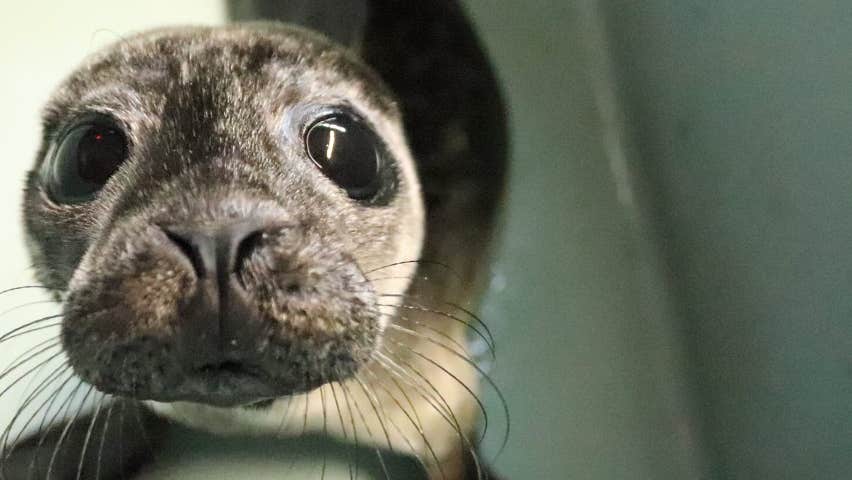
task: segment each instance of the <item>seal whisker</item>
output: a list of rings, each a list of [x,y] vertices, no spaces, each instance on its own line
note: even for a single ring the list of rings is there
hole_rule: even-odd
[[[450,342],[453,346],[448,345],[440,341],[435,339],[429,335],[404,327],[400,325],[391,323],[387,327],[410,336],[430,341],[456,353],[461,356],[470,359],[470,356],[465,347],[447,335]],[[428,329],[434,333],[443,333],[434,329]],[[456,350],[455,347],[458,347],[461,351]]]
[[[155,445],[148,433],[147,429],[141,416],[141,404],[136,402],[132,402],[126,399],[121,400],[132,404],[134,419],[139,429],[139,431],[153,459],[156,459],[156,452]]]
[[[440,330],[410,316],[403,315],[399,315],[399,319],[404,321],[412,325],[416,328],[425,330],[446,340],[469,358],[473,358],[473,354],[471,351],[469,346],[454,338],[450,335]],[[427,335],[420,331],[415,329],[405,329],[416,335],[425,337]],[[495,358],[493,350],[489,348],[488,350],[493,361]],[[393,323],[392,322],[393,328],[403,328],[401,325]]]
[[[49,426],[54,424],[56,420],[64,410],[67,412],[72,400],[72,398],[83,384],[80,380],[68,395],[63,397],[60,394],[69,381],[76,377],[71,372],[62,383],[48,398],[49,404],[42,414],[42,418],[36,431],[39,437],[34,450],[34,454],[28,466],[28,479],[32,477],[43,446],[50,433]],[[48,418],[55,402],[60,398],[62,399],[53,415]],[[16,448],[17,440],[12,444],[12,449]],[[62,371],[65,372],[71,368],[66,365],[67,368]]]
[[[384,422],[384,416],[379,411],[377,403],[368,390],[367,387],[357,374],[352,377],[358,384],[365,395],[383,432],[384,433],[388,448],[391,452],[395,451],[392,444],[388,430]]]
[[[24,285],[0,290],[0,296],[13,292],[31,289],[37,289],[55,291],[62,291],[62,289],[57,288],[53,287],[49,287],[44,285],[32,284],[34,285]]]
[[[380,351],[375,352],[375,360],[384,366],[391,375],[401,379],[411,386],[429,403],[436,409],[437,413],[441,416],[451,425],[455,425],[456,422],[451,421],[452,409],[437,389],[434,390],[434,393],[426,391],[424,387],[420,384],[418,380],[411,377],[411,372],[407,371],[412,368],[407,365],[404,367]],[[443,403],[443,405],[438,405],[439,398]]]
[[[472,353],[468,347],[462,344],[450,335],[434,327],[407,315],[397,315],[396,318],[407,322],[423,330],[427,330],[447,340],[462,351],[468,358],[472,357]],[[475,333],[485,344],[488,355],[492,362],[496,361],[496,352],[489,340],[473,325],[459,318],[449,317],[438,311],[431,311],[430,313],[443,316],[457,322],[461,323]],[[409,308],[404,305],[400,306],[380,303],[376,305],[377,309],[393,309],[402,308],[410,310],[426,311],[420,308]],[[417,330],[406,329],[408,333],[419,338],[432,338]],[[398,328],[401,332],[404,327],[396,323],[390,322],[387,327]],[[377,310],[385,314],[390,313]]]
[[[17,368],[25,364],[34,358],[37,357],[52,347],[59,346],[60,342],[57,336],[54,336],[43,340],[29,347],[13,359],[10,363],[0,374],[0,380],[12,372]],[[49,344],[46,348],[45,344]],[[37,352],[32,353],[37,350]]]
[[[400,385],[392,371],[388,370],[382,362],[378,362],[377,364],[385,373],[389,373],[391,382],[399,389],[401,394],[406,401],[407,405],[411,408],[411,412],[416,422],[416,426],[423,431],[423,424],[419,414],[415,406],[410,397]],[[378,380],[382,378],[371,372],[374,377]],[[368,366],[368,371],[370,371]]]
[[[39,395],[46,389],[49,387],[52,382],[62,375],[63,372],[67,370],[67,365],[63,363],[54,369],[43,379],[27,394],[25,399],[20,403],[15,415],[14,415],[4,431],[4,443],[6,438],[7,433],[11,428],[23,412],[35,399]],[[61,352],[55,354],[44,363],[43,366],[61,355]],[[26,428],[29,422],[23,426]]]
[[[51,418],[48,422],[44,422],[49,414],[49,410],[52,406],[53,400],[51,402],[51,406],[46,410],[39,427],[40,435],[35,450],[36,454],[33,457],[28,468],[29,473],[28,478],[30,478],[35,470],[36,461],[41,450],[50,433],[50,426],[54,424],[60,415],[67,417],[76,394],[84,384],[82,381],[78,381],[77,385],[73,388],[69,395],[64,398]],[[60,387],[56,392],[56,398],[66,383],[75,377],[72,373]]]
[[[127,401],[120,401],[119,417],[118,422],[118,436],[117,440],[118,448],[118,458],[124,458],[124,436],[125,414],[127,405]]]
[[[355,416],[351,404],[348,390],[343,382],[337,384],[341,389],[347,409],[349,419],[350,419],[354,442],[354,446],[353,450],[355,459],[355,472],[354,476],[356,480],[359,475],[360,464],[359,439]],[[331,388],[334,392],[334,387]],[[363,414],[362,419],[363,421]]]
[[[371,283],[384,281],[401,280],[409,280],[413,277],[399,275],[401,276],[391,276],[383,277],[368,279]],[[422,278],[428,279],[428,277],[424,277]]]
[[[20,310],[32,306],[46,304],[51,303],[55,304],[58,303],[54,300],[47,299],[49,300],[39,300],[27,302],[7,309],[1,312],[0,313],[0,318],[12,312]]]
[[[309,415],[309,396],[307,392],[300,395],[304,398],[304,411],[302,417],[302,425],[301,430],[299,434],[295,439],[303,439],[307,432],[308,421]],[[295,455],[291,459],[286,470],[287,472],[291,472],[295,467],[297,459]]]
[[[323,435],[326,436],[328,435],[328,428],[327,421],[328,423],[326,404],[324,389],[325,385],[318,387],[321,399],[322,410],[323,428]],[[321,480],[324,480],[326,471],[327,463],[327,451],[323,450],[323,462],[321,472]]]
[[[0,394],[1,399],[8,391],[25,378],[51,361],[61,354],[61,351],[40,362],[19,376],[2,390]],[[37,352],[32,354],[17,364],[7,369],[0,377],[1,379],[22,365],[26,364],[30,360],[41,355],[50,349],[58,346],[58,342],[43,348]]]
[[[65,425],[61,433],[56,445],[53,450],[46,474],[46,478],[50,478],[61,448],[73,425],[79,417],[80,414],[85,407],[86,402],[91,393],[94,391],[94,386],[89,386],[74,415]]]
[[[447,271],[460,280],[462,279],[461,275],[446,263],[438,261],[432,260],[418,259],[420,260],[415,260],[399,261],[388,264],[365,271],[364,274],[368,275],[375,272],[389,268],[402,265],[415,264],[419,266],[425,265],[442,267]]]
[[[87,452],[94,428],[100,413],[104,401],[107,397],[107,394],[102,394],[96,405],[95,410],[92,416],[85,434],[84,440],[79,459],[75,480],[81,480]]]
[[[391,328],[407,335],[417,338],[434,338],[428,334],[433,334],[446,340],[448,343],[453,345],[453,347],[447,346],[447,348],[458,348],[457,352],[463,352],[461,354],[471,358],[472,354],[469,348],[448,334],[432,326],[405,315],[399,315],[395,317],[430,333],[428,333],[408,328],[393,322],[389,322],[386,328]],[[378,304],[376,311],[383,314],[389,312],[383,312],[378,308],[392,308],[392,305],[388,305]],[[494,350],[488,349],[492,356],[492,361]]]
[[[453,428],[458,436],[463,448],[467,449],[473,460],[477,479],[482,479],[484,475],[479,457],[476,451],[476,446],[464,432],[458,419],[447,401],[435,385],[416,368],[402,360],[395,361],[380,352],[376,352],[378,362],[390,369],[391,378],[402,380],[414,388],[414,392],[419,396]],[[423,384],[427,385],[432,391],[426,391]],[[480,437],[478,442],[482,442],[484,438]],[[420,378],[413,378],[412,374],[416,375]],[[439,398],[443,405],[437,403]],[[485,428],[482,433],[484,436]]]
[[[34,346],[29,347],[26,351],[19,355],[11,362],[14,364],[7,367],[0,373],[0,380],[15,367],[14,362],[16,362],[23,356],[29,353],[48,342],[55,342],[52,346],[58,346],[62,343],[59,339],[59,335],[55,335],[42,341]],[[57,323],[33,328],[27,331],[19,332],[12,336],[7,338],[6,340],[10,340],[19,337],[36,332],[58,327],[61,324]],[[0,342],[1,345],[5,340]]]
[[[478,316],[469,310],[457,304],[450,302],[442,302],[443,304],[459,310],[473,319],[478,324],[482,327],[484,333],[477,328],[474,328],[474,325],[455,315],[445,311],[429,308],[423,305],[414,303],[403,303],[400,307],[411,310],[434,314],[468,325],[483,339],[492,351],[496,351],[496,345],[493,334],[485,322]],[[406,294],[390,294],[384,293],[378,295],[382,297],[403,298],[407,301],[411,299],[423,299],[419,297]]]
[[[428,282],[432,281],[433,277],[431,272],[424,272],[419,269],[414,273],[406,275],[393,275],[390,271],[387,276],[370,277],[370,272],[382,271],[383,268],[389,268],[393,266],[402,266],[408,263],[417,263],[415,262],[400,262],[375,269],[373,269],[363,272],[365,278],[371,285],[376,282],[396,280],[402,280],[408,282],[418,281]],[[449,275],[461,282],[462,280],[458,274],[450,270],[448,270]],[[439,262],[430,263],[431,264],[439,265]]]
[[[52,392],[36,409],[30,416],[18,432],[15,438],[10,445],[9,438],[14,427],[18,419],[29,405],[40,395],[46,390],[67,371],[68,366],[63,364],[56,368],[44,379],[33,390],[21,404],[16,412],[5,428],[0,439],[2,446],[0,449],[0,456],[2,456],[2,464],[4,467],[14,451],[20,438],[32,422],[43,410],[47,412],[52,405],[65,383],[65,382]],[[44,410],[45,406],[49,402],[48,410]],[[6,471],[3,467],[0,472]],[[38,432],[43,427],[40,426]]]
[[[388,339],[391,342],[403,348],[410,353],[424,360],[430,364],[436,367],[447,375],[466,391],[478,406],[483,418],[483,428],[482,437],[484,437],[490,424],[488,413],[482,401],[472,388],[463,381],[455,374],[439,363],[427,356],[407,345],[406,344]]]
[[[309,415],[309,402],[310,396],[307,392],[303,394],[305,401],[304,415],[303,416],[301,436],[305,435],[307,432],[308,423]]]
[[[347,398],[351,398],[370,438],[373,439],[374,437],[372,430],[369,426],[364,413],[356,397],[351,394],[345,382],[340,384],[346,393]],[[380,448],[376,447],[374,451],[378,460],[386,480],[390,480],[389,472]],[[379,422],[380,426],[385,433],[385,437],[388,443],[388,447],[393,453],[393,447],[391,446],[390,439],[385,426],[378,414],[377,411],[373,405],[373,409]],[[364,388],[360,381],[356,382],[361,386],[362,390]],[[372,404],[368,396],[368,400]]]
[[[444,418],[451,426],[455,428],[458,434],[464,436],[460,423],[449,403],[437,387],[418,369],[409,363],[397,358],[396,360],[385,355],[381,352],[376,352],[377,357],[377,361],[392,367],[389,371],[394,375],[412,385],[415,389],[427,402],[431,404],[438,414]],[[432,392],[427,391],[423,385],[427,385]],[[394,356],[390,350],[387,350],[388,355]],[[411,377],[412,374],[418,378]],[[437,401],[441,405],[436,404]]]
[[[344,420],[342,412],[336,391],[334,387],[335,382],[328,383],[330,388],[332,396],[333,401],[337,412],[341,430],[343,436],[348,445],[349,435],[347,432],[346,423]],[[347,462],[348,466],[350,480],[353,478],[352,466],[350,462]]]
[[[115,406],[119,402],[110,402],[110,403],[107,409],[104,425],[101,431],[101,436],[98,449],[96,464],[95,480],[100,480],[101,468],[102,464],[105,441],[109,431],[111,417]]]
[[[42,323],[59,318],[64,316],[61,314],[57,314],[44,317],[28,322],[13,329],[3,334],[0,338],[0,343],[15,337],[23,330],[38,324]],[[49,325],[52,326],[56,326],[62,323],[58,322],[58,323]],[[28,331],[23,333],[29,333]]]
[[[292,404],[293,395],[287,396],[287,402],[276,432],[275,435],[276,438],[280,438],[283,432],[285,425],[289,426],[289,416]]]
[[[377,375],[367,368],[366,372],[370,374],[376,381],[373,385],[375,385],[382,389],[391,399],[405,416],[421,437],[434,462],[436,467],[441,475],[441,478],[446,480],[446,475],[443,469],[442,463],[438,458],[418,418],[415,420],[405,407],[390,390],[385,387]],[[389,422],[395,427],[398,432],[405,440],[414,453],[415,456],[427,472],[429,469],[426,463],[420,456],[415,448],[407,437],[391,418],[387,417]],[[411,402],[409,397],[402,391],[410,406],[414,415],[416,416],[416,410]]]
[[[462,430],[461,426],[452,409],[436,387],[418,371],[411,366],[403,362],[406,367],[421,377],[420,379],[413,379],[405,369],[392,359],[377,350],[375,359],[387,369],[395,383],[400,379],[414,388],[414,392],[418,395],[448,423],[455,431],[459,438],[463,448],[468,450],[471,454],[478,480],[482,478],[482,471],[479,459],[474,445]],[[423,383],[427,383],[435,393],[424,391]],[[438,397],[443,402],[443,406],[437,404]],[[400,390],[403,391],[400,385]]]
[[[504,434],[502,438],[501,445],[496,454],[495,459],[499,457],[507,445],[511,427],[511,420],[507,402],[502,392],[490,376],[480,367],[476,363],[452,350],[448,350],[449,352],[474,368],[485,381],[489,384],[500,400],[506,422],[506,426]],[[480,406],[485,416],[484,406],[478,396],[475,395],[470,388],[463,383],[460,379],[438,363],[427,356],[409,346],[399,342],[393,342],[421,358],[434,365],[449,375],[463,386],[475,399]],[[440,347],[446,348],[438,342],[433,342]]]
[[[393,308],[400,308],[406,310],[431,314],[445,318],[461,324],[469,329],[484,342],[489,352],[489,356],[496,361],[496,349],[490,332],[481,321],[477,322],[483,326],[486,330],[484,332],[475,324],[465,320],[462,318],[447,312],[435,309],[431,309],[421,305],[404,303],[400,305],[384,304],[379,303],[376,307]],[[412,323],[420,325],[424,323],[412,319]],[[382,296],[390,296],[388,295],[379,295]]]
[[[386,420],[394,427],[412,451],[418,463],[425,468],[425,464],[407,438],[402,433],[397,425],[388,417],[373,393],[356,374],[353,378],[360,386],[372,409],[385,436],[389,450],[393,453],[395,452],[385,421]],[[389,478],[387,467],[379,449],[377,447],[376,453],[387,478]],[[381,413],[378,412],[381,407]]]

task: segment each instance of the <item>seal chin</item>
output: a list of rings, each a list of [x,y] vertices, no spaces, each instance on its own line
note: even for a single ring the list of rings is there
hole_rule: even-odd
[[[232,407],[250,405],[269,399],[293,393],[298,389],[294,386],[278,383],[262,369],[245,364],[230,361],[217,365],[205,366],[183,376],[179,383],[170,385],[166,388],[147,392],[136,391],[131,394],[137,398],[162,402],[185,401],[219,407]]]
[[[217,365],[208,365],[169,380],[141,383],[120,383],[104,382],[104,378],[94,384],[102,391],[116,395],[164,403],[173,402],[189,402],[217,407],[261,407],[278,398],[301,393],[320,386],[326,382],[305,380],[296,384],[281,381],[260,368],[243,363],[227,361]]]

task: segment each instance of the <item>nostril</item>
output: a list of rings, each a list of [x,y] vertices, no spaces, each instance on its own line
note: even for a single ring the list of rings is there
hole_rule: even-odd
[[[232,266],[234,272],[239,272],[242,267],[255,250],[257,249],[263,239],[264,233],[260,229],[249,233],[240,240],[239,240],[236,248],[234,261]]]
[[[203,278],[215,279],[222,285],[226,284],[230,275],[240,272],[245,263],[263,240],[266,231],[264,222],[256,218],[248,218],[242,220],[217,222],[201,225],[169,225],[160,227],[170,241],[191,263],[198,277]]]
[[[168,228],[162,228],[165,234],[168,238],[181,252],[190,262],[198,277],[204,277],[207,272],[204,259],[197,244],[193,242],[191,237],[183,235]]]

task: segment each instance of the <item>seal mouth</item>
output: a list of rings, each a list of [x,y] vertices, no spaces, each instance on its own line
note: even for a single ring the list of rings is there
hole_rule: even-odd
[[[266,381],[270,380],[269,375],[262,369],[256,366],[236,361],[224,361],[217,364],[210,364],[204,365],[196,369],[196,375],[204,378],[227,377],[252,377]]]
[[[246,363],[234,361],[224,361],[220,363],[204,365],[187,374],[188,383],[201,383],[204,387],[205,392],[199,394],[196,400],[202,403],[211,403],[218,404],[222,402],[231,403],[235,402],[239,403],[254,402],[262,398],[257,396],[269,391],[278,390],[271,376],[265,372],[262,368]]]
[[[186,373],[181,381],[164,396],[162,391],[155,400],[164,401],[186,401],[224,407],[229,407],[252,404],[288,393],[281,391],[281,386],[262,368],[251,364],[229,360],[218,363],[206,364]]]

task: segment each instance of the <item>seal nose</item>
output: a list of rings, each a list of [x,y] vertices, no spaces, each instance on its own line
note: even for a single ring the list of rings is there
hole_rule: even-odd
[[[191,263],[198,278],[203,279],[215,279],[221,284],[227,284],[227,277],[238,269],[242,259],[249,253],[253,244],[259,239],[262,232],[261,222],[251,219],[231,223],[202,227],[166,226],[161,227],[171,241]]]
[[[256,313],[249,296],[240,282],[237,275],[245,258],[257,247],[257,243],[263,233],[264,225],[260,220],[248,219],[236,222],[199,226],[160,226],[172,244],[165,247],[178,250],[191,264],[198,281],[196,290],[187,297],[181,313],[181,320],[184,337],[181,343],[188,362],[200,369],[240,360],[256,340]]]

